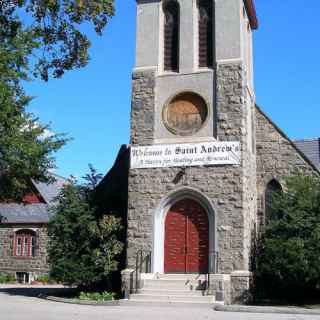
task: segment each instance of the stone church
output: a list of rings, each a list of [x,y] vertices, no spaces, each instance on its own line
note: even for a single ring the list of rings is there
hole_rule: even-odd
[[[289,175],[301,172],[308,174],[318,173],[318,169],[306,156],[273,122],[257,105],[254,88],[253,55],[253,34],[258,28],[258,20],[253,0],[137,0],[136,61],[132,76],[133,82],[131,120],[131,146],[123,146],[113,167],[99,186],[109,209],[116,210],[122,215],[126,226],[126,265],[122,273],[123,290],[133,300],[158,301],[185,301],[201,303],[241,303],[247,299],[251,276],[250,267],[252,244],[259,229],[264,225],[269,196],[274,191],[282,188],[283,179]]]

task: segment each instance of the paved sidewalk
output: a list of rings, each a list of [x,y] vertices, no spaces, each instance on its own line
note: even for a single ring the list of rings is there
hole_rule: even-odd
[[[144,306],[119,306],[109,307],[83,306],[52,302],[40,299],[34,297],[35,289],[51,289],[42,287],[32,288],[33,291],[25,287],[4,288],[0,286],[0,319],[7,320],[89,320],[165,320],[205,320],[209,319],[214,320],[319,320],[320,316],[291,315],[271,314],[228,313],[214,311],[210,308],[194,308],[172,307]],[[31,296],[27,295],[31,292]]]

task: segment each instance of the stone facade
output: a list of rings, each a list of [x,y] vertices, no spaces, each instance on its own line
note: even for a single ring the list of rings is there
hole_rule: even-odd
[[[295,145],[272,121],[258,106],[256,109],[256,138],[257,160],[257,183],[258,205],[258,215],[263,226],[264,222],[264,214],[265,210],[264,205],[264,197],[267,184],[273,179],[277,180],[281,184],[284,178],[297,173],[312,174],[317,173],[317,169],[299,149]]]
[[[0,273],[4,273],[16,276],[16,272],[22,272],[29,273],[33,279],[41,275],[47,275],[49,272],[49,267],[47,259],[47,248],[48,238],[46,225],[33,224],[27,225],[18,225],[4,225],[0,227]],[[33,230],[36,234],[36,252],[34,257],[18,257],[14,256],[14,251],[13,246],[16,230]]]
[[[149,70],[142,72],[135,72],[132,77],[133,81],[132,107],[131,112],[131,144],[151,144],[153,140],[154,120],[155,91],[155,70]]]
[[[185,187],[193,188],[208,197],[216,211],[216,220],[218,236],[217,248],[220,254],[219,269],[226,274],[236,270],[247,269],[250,249],[250,232],[245,231],[253,225],[255,196],[252,186],[255,182],[254,176],[255,166],[253,154],[246,151],[250,148],[248,140],[248,131],[244,129],[248,118],[243,103],[247,100],[245,81],[241,64],[223,64],[219,66],[217,77],[217,102],[220,106],[217,110],[217,132],[219,140],[241,141],[243,157],[241,166],[224,166],[189,168],[185,170],[183,177],[179,178],[180,168],[130,170],[129,177],[128,224],[128,267],[134,267],[136,254],[140,249],[152,251],[153,237],[153,224],[154,214],[162,199],[175,190]],[[132,133],[135,144],[143,145],[148,143],[152,134],[152,128],[149,124],[148,130],[143,122],[141,131],[139,126],[142,117],[136,117],[133,110],[132,127],[137,128],[138,133],[133,129]],[[134,79],[134,90],[138,90],[138,95],[152,102],[153,96],[153,89],[146,86],[137,86]],[[139,77],[139,82],[146,83],[153,87],[153,82],[148,80],[144,81]],[[145,77],[149,80],[149,72]],[[133,98],[137,97],[134,91]],[[133,106],[137,105],[134,99]]]
[[[248,13],[242,0],[214,1],[214,40],[215,62],[213,68],[200,69],[197,63],[197,30],[193,19],[198,16],[192,0],[178,1],[181,10],[179,72],[167,72],[163,70],[163,47],[161,47],[163,14],[161,1],[138,1],[137,32],[137,48],[136,67],[133,73],[133,84],[131,122],[131,145],[135,147],[148,145],[226,141],[238,141],[241,146],[241,157],[239,165],[216,165],[212,166],[129,169],[128,176],[128,190],[127,227],[126,270],[123,271],[123,286],[126,293],[132,291],[132,275],[135,271],[137,255],[141,250],[152,254],[152,274],[163,273],[164,223],[166,214],[175,202],[188,197],[198,201],[206,209],[209,219],[210,265],[213,261],[210,254],[215,253],[214,262],[216,266],[210,283],[209,292],[224,299],[225,303],[245,303],[250,297],[250,265],[252,249],[264,209],[264,194],[267,183],[273,178],[281,182],[284,177],[300,170],[306,174],[313,174],[316,169],[281,131],[256,107],[253,85],[252,30],[252,12]],[[176,96],[186,92],[196,94],[206,101],[209,115],[200,130],[189,136],[176,135],[168,130],[163,123],[163,112],[168,104]],[[158,36],[149,37],[144,29],[146,25],[150,26],[148,33]],[[144,50],[149,46],[152,50]]]

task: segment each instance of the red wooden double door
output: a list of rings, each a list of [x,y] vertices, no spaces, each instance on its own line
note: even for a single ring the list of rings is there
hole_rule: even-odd
[[[191,199],[184,199],[179,201],[172,206],[167,214],[165,222],[164,264],[164,273],[208,273],[209,239],[209,226],[208,217],[205,209],[197,202]]]

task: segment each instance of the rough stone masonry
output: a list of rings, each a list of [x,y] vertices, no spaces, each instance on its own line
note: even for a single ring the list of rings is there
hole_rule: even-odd
[[[258,25],[253,1],[233,0],[212,2],[212,6],[201,7],[202,0],[195,6],[193,0],[152,1],[154,0],[137,1],[137,41],[136,62],[132,78],[131,145],[136,148],[147,146],[177,144],[182,146],[188,143],[215,142],[236,142],[241,144],[241,159],[237,165],[208,165],[171,167],[133,168],[128,169],[128,178],[120,181],[123,186],[122,198],[128,199],[128,207],[121,213],[126,220],[127,230],[126,269],[123,273],[123,286],[132,291],[132,275],[135,271],[137,254],[142,251],[151,253],[151,274],[164,273],[166,242],[166,221],[175,203],[190,199],[198,202],[207,212],[209,236],[209,264],[216,263],[214,269],[208,266],[208,273],[214,273],[208,293],[214,295],[221,292],[225,303],[244,303],[248,299],[250,284],[250,263],[252,244],[264,220],[265,194],[268,183],[274,179],[281,183],[286,176],[299,171],[308,174],[316,173],[317,169],[312,164],[295,146],[285,134],[257,107],[253,82],[252,34]],[[167,110],[173,110],[172,123],[181,128],[186,122],[190,128],[196,123],[190,134],[182,134],[169,128],[166,119]],[[200,67],[198,57],[213,52],[214,66]],[[113,178],[121,168],[117,162],[104,182],[105,187],[114,184]],[[178,59],[178,70],[166,70],[170,58]],[[212,21],[204,25],[196,21],[205,11]],[[180,252],[185,252],[186,262],[188,258],[185,248],[175,248],[176,259],[181,259]],[[173,21],[179,28],[172,29],[168,21]],[[211,28],[209,33],[200,34],[206,28]],[[205,38],[211,32],[215,33],[213,38]],[[170,47],[172,41],[180,42]],[[188,212],[182,214],[188,220]],[[174,32],[179,33],[170,39]],[[130,146],[126,154],[130,153]]]

